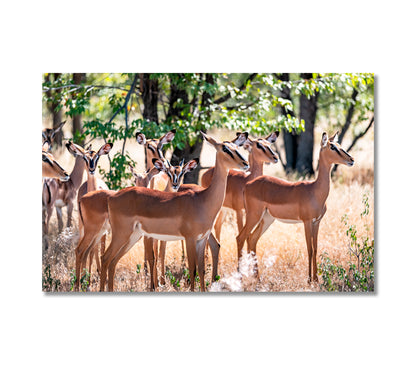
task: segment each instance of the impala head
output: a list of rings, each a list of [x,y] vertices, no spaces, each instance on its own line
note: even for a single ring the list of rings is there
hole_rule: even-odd
[[[137,172],[131,164],[129,164],[130,170],[135,180],[135,186],[140,187],[147,187],[150,181],[155,175],[159,173],[159,170],[154,167],[153,168],[149,168],[146,172],[140,173]]]
[[[322,136],[321,144],[320,159],[324,157],[329,163],[338,164],[342,164],[346,165],[350,167],[354,165],[354,158],[345,151],[337,141],[338,139],[338,132],[329,139],[325,131]]]
[[[171,185],[173,190],[176,191],[178,190],[183,181],[185,174],[193,170],[197,167],[199,160],[198,158],[191,160],[185,164],[183,159],[178,166],[172,166],[168,160],[164,159],[159,159],[155,158],[151,161],[157,169],[164,172],[169,178],[169,182]]]
[[[60,178],[63,182],[69,180],[69,175],[59,164],[54,158],[52,154],[48,152],[50,145],[48,142],[45,142],[42,148],[42,177]]]
[[[63,122],[62,121],[56,129],[44,129],[42,132],[42,142],[43,144],[48,143],[49,148],[48,149],[49,152],[51,150],[53,141],[56,134],[57,133],[61,130],[66,121]]]
[[[201,132],[205,140],[212,145],[216,149],[217,153],[217,159],[228,169],[238,168],[244,170],[248,170],[249,166],[247,160],[240,154],[238,150],[238,146],[243,145],[246,141],[248,137],[248,132],[241,133],[231,142],[217,142],[214,138],[207,135]]]
[[[146,160],[148,160],[148,164],[154,157],[159,159],[163,158],[162,148],[164,144],[168,143],[172,141],[175,135],[176,131],[177,130],[173,129],[158,139],[147,139],[143,133],[137,132],[136,135],[136,141],[141,145],[145,146],[146,156]]]
[[[71,142],[69,142],[65,145],[70,153],[75,156],[82,157],[86,163],[86,167],[87,171],[90,175],[94,175],[98,162],[98,161],[101,156],[109,153],[113,146],[113,143],[107,143],[102,146],[97,152],[93,151],[90,146],[86,149],[82,148],[82,147]]]
[[[275,131],[266,137],[262,138],[254,139],[248,138],[244,145],[255,158],[261,162],[268,163],[278,163],[278,156],[271,148],[271,144],[275,142],[279,134],[279,131]]]

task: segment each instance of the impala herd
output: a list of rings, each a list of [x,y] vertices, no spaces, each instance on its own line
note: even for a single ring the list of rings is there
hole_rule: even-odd
[[[278,163],[278,157],[271,147],[279,135],[277,131],[264,138],[251,139],[246,132],[236,134],[236,138],[230,141],[220,142],[202,132],[203,139],[216,150],[215,165],[202,176],[201,185],[182,184],[184,175],[196,168],[199,160],[182,161],[178,166],[173,166],[165,159],[162,151],[163,145],[172,141],[176,130],[171,130],[159,139],[147,139],[143,133],[136,133],[136,141],[145,148],[146,172],[139,173],[130,165],[131,171],[135,179],[135,186],[116,191],[109,190],[105,183],[94,175],[100,156],[110,153],[113,145],[107,142],[97,152],[69,142],[65,146],[75,158],[75,165],[69,174],[59,165],[50,152],[55,132],[49,129],[42,132],[43,220],[43,236],[46,247],[49,222],[54,206],[57,213],[59,231],[63,228],[61,207],[67,206],[67,227],[71,226],[72,212],[75,202],[78,206],[80,240],[75,250],[76,266],[75,290],[79,290],[79,281],[89,258],[89,273],[94,259],[100,276],[100,291],[113,291],[116,267],[121,258],[143,237],[146,272],[150,273],[150,290],[155,290],[159,284],[164,284],[166,242],[181,240],[186,251],[190,277],[190,290],[194,292],[196,271],[199,275],[201,291],[205,291],[205,247],[209,245],[212,258],[212,283],[218,274],[219,242],[224,213],[222,207],[230,208],[236,211],[238,231],[237,241],[238,259],[242,256],[244,243],[247,242],[247,251],[255,255],[257,242],[275,219],[287,223],[303,223],[308,253],[308,281],[318,282],[316,261],[319,224],[326,211],[326,202],[330,187],[330,172],[333,164],[354,165],[354,159],[337,144],[337,134],[329,138],[325,132],[322,136],[317,179],[310,181],[289,182],[275,177],[263,175],[263,163]],[[167,187],[162,191],[155,189],[155,179],[163,180]],[[248,161],[240,153],[238,147],[243,147],[249,151]],[[111,243],[105,248],[105,234],[111,232]],[[82,185],[83,171],[87,170],[87,181]],[[157,268],[159,263],[161,274],[159,278]]]

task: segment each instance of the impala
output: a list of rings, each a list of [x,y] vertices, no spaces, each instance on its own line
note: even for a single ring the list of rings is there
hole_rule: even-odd
[[[145,166],[147,170],[153,167],[152,161],[154,158],[159,159],[164,159],[162,149],[164,144],[171,142],[174,138],[177,129],[172,129],[158,139],[153,138],[148,140],[143,133],[139,132],[136,133],[136,139],[137,143],[145,147]],[[152,238],[145,237],[143,238],[145,250],[144,253],[144,266],[145,274],[147,274],[147,252],[151,250],[149,249],[153,247],[153,251],[157,251],[155,243]],[[166,189],[167,181],[167,177],[165,173],[160,176],[152,179],[149,187],[153,189],[163,183]]]
[[[192,189],[195,191],[203,189],[201,186],[189,184],[185,185],[187,187],[182,189],[182,184],[185,174],[196,168],[199,161],[198,158],[188,162],[185,166],[183,159],[179,165],[180,166],[172,166],[168,160],[163,161],[154,159],[153,162],[161,171],[168,175],[169,179],[164,192],[170,192],[183,191]],[[213,265],[212,278],[212,282],[214,282],[217,275],[218,262],[218,258],[220,245],[212,234],[209,235],[208,241],[211,251]],[[165,265],[166,241],[160,241],[159,251],[158,249],[161,272],[160,284],[164,284],[165,282],[164,276],[165,272]],[[183,259],[184,257],[184,242],[182,242]],[[155,260],[157,259],[157,245],[156,243]],[[155,266],[155,273],[157,270],[157,266]],[[157,280],[157,272],[155,275]]]
[[[49,152],[50,146],[48,142],[44,142],[42,149],[42,177],[58,178],[64,181],[68,180],[69,176],[68,174],[55,159],[53,155]]]
[[[190,274],[191,291],[194,291],[194,284],[197,262],[200,279],[201,291],[205,291],[204,270],[204,249],[215,219],[222,205],[225,195],[226,179],[229,169],[234,168],[248,169],[248,163],[233,144],[218,142],[212,137],[202,134],[206,141],[213,145],[216,150],[216,168],[210,186],[200,191],[188,191],[175,193],[152,190],[140,187],[132,187],[122,190],[108,198],[109,218],[113,235],[111,242],[102,258],[102,267],[100,283],[100,290],[104,291],[108,277],[108,290],[113,292],[115,270],[118,262],[141,236],[145,235],[160,240],[185,240]],[[154,256],[153,251],[149,249],[148,254],[152,282],[154,282]],[[247,133],[239,135],[246,140]]]
[[[46,212],[43,223],[44,233],[48,234],[49,223],[53,210],[55,206],[58,219],[58,228],[60,232],[63,228],[62,215],[62,207],[67,206],[67,227],[70,227],[72,222],[72,214],[74,201],[79,187],[81,186],[84,170],[83,160],[77,158],[68,180],[64,182],[53,179],[45,179],[43,189],[43,201]]]
[[[52,144],[56,134],[60,131],[66,122],[67,121],[64,121],[59,124],[57,128],[53,129],[45,128],[47,129],[42,130],[42,143],[48,143],[48,151],[50,151],[52,147]]]
[[[280,132],[277,131],[264,138],[254,139],[248,138],[244,145],[249,151],[249,157],[250,173],[246,173],[236,170],[231,170],[228,175],[227,182],[226,194],[223,206],[235,210],[237,218],[238,233],[243,228],[243,220],[244,200],[243,193],[245,185],[250,181],[263,174],[263,164],[271,162],[276,163],[278,162],[277,154],[271,149],[270,145],[275,142]],[[222,209],[217,218],[215,225],[215,232],[217,240],[220,241],[220,237],[221,229],[224,217],[224,213]],[[214,168],[210,168],[201,178],[201,182],[202,186],[207,187],[212,179]],[[237,140],[239,134],[237,132]]]
[[[89,271],[91,274],[91,266],[92,262],[91,258],[95,252],[97,266],[101,262],[97,261],[98,253],[96,246],[99,241],[110,228],[108,220],[108,214],[107,201],[108,197],[114,195],[117,191],[107,190],[97,190],[86,194],[80,199],[79,206],[79,213],[83,228],[83,232],[80,236],[80,240],[75,250],[76,258],[76,275],[75,290],[79,290],[79,281],[82,269],[86,267],[88,257],[90,254],[90,266]],[[158,175],[159,171],[156,167],[150,169],[145,173],[138,174],[130,165],[132,172],[135,177],[135,182],[136,186],[147,187],[154,176]]]
[[[289,182],[281,179],[269,176],[261,176],[250,182],[246,186],[244,194],[245,198],[246,223],[237,237],[238,258],[241,259],[243,244],[247,239],[247,251],[256,253],[256,245],[260,237],[276,219],[288,223],[303,223],[304,227],[308,254],[308,281],[317,281],[317,266],[316,262],[319,224],[326,211],[326,202],[330,188],[330,171],[333,164],[342,164],[353,167],[354,161],[353,157],[343,150],[337,142],[337,133],[329,139],[325,131],[322,136],[319,160],[318,177],[312,181]]]
[[[62,168],[49,151],[50,147],[50,142],[44,141],[42,148],[42,175],[43,179],[42,198],[42,219],[43,245],[45,249],[48,248],[47,230],[47,226],[45,225],[47,212],[46,209],[48,202],[50,203],[51,193],[47,181],[50,180],[54,180],[57,178],[64,182],[69,180],[70,177],[66,171]]]
[[[109,189],[102,180],[96,179],[94,173],[100,156],[109,152],[112,148],[112,144],[108,143],[102,146],[98,152],[90,150],[85,150],[78,145],[68,142],[66,146],[69,152],[75,156],[75,164],[71,173],[68,181],[63,182],[52,179],[45,181],[49,192],[49,196],[45,201],[47,214],[45,225],[47,234],[53,207],[55,206],[58,220],[58,230],[61,231],[63,227],[62,216],[62,208],[67,206],[67,227],[70,227],[72,223],[72,213],[75,199],[78,191],[78,202],[81,194],[81,196],[86,193],[89,187],[92,191],[98,188],[105,189]],[[88,173],[88,181],[81,185],[85,168]]]

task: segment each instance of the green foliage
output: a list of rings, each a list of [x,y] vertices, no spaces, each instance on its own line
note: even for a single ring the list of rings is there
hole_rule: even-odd
[[[345,225],[347,229],[346,234],[349,239],[349,252],[351,257],[354,257],[354,261],[349,261],[347,270],[342,265],[333,263],[326,252],[321,255],[321,263],[318,264],[318,271],[322,278],[323,282],[320,288],[329,291],[366,291],[364,292],[374,291],[374,239],[368,238],[368,226],[367,229],[367,235],[362,236],[360,241],[357,232],[356,225],[348,225],[348,216],[344,215],[341,220]],[[369,214],[369,207],[368,196],[364,195],[363,199],[364,209],[361,214],[361,218]]]
[[[54,279],[51,274],[51,268],[50,264],[49,264],[45,266],[42,276],[42,290],[48,292],[59,291],[59,287],[61,286],[61,283],[59,279]]]
[[[76,279],[76,273],[75,269],[72,269],[70,273],[70,291],[73,291],[75,285]]]
[[[84,270],[81,276],[80,283],[80,287],[82,292],[86,292],[90,283],[91,274],[89,273],[87,269],[84,269]]]
[[[175,277],[169,269],[167,269],[165,274],[168,278],[172,286],[177,287],[175,288],[180,289],[180,280]]]
[[[145,104],[142,97],[140,74],[87,74],[85,83],[75,85],[71,74],[61,74],[57,76],[45,74],[45,80],[43,84],[43,99],[46,104],[55,104],[56,110],[63,109],[66,116],[82,115],[83,123],[83,134],[73,134],[73,140],[77,143],[99,138],[110,143],[133,138],[136,131],[141,131],[149,138],[159,137],[174,127],[177,131],[174,140],[167,146],[182,150],[202,141],[200,131],[216,127],[239,131],[248,131],[253,136],[262,136],[274,131],[284,129],[299,133],[304,131],[304,121],[295,116],[282,115],[282,108],[295,113],[295,103],[302,94],[309,97],[318,93],[324,109],[322,115],[337,113],[338,118],[347,109],[353,89],[360,91],[356,101],[360,118],[364,118],[367,112],[373,109],[373,94],[374,76],[370,74],[313,74],[311,79],[302,79],[296,74],[291,74],[291,81],[281,81],[278,74],[222,74],[216,73],[206,74],[192,73],[168,74],[150,74],[150,78],[157,87],[158,93],[157,109],[158,119],[157,123],[144,117],[142,111]],[[126,161],[134,162],[123,150],[109,156],[109,171],[105,173],[101,170],[101,175],[110,187],[116,189],[126,186],[130,175]],[[285,87],[290,89],[294,102],[281,98],[281,90]],[[136,87],[130,87],[136,81]]]
[[[120,152],[116,152],[113,157],[110,161],[110,168],[108,172],[104,170],[98,165],[99,172],[107,184],[110,189],[115,190],[129,186],[131,183],[132,174],[129,170],[127,166],[130,164],[135,165],[134,161],[126,151],[125,155]]]
[[[81,292],[86,292],[90,283],[91,273],[89,273],[87,269],[84,269],[84,270],[81,276],[80,282]],[[76,281],[76,274],[75,269],[72,269],[70,275],[70,290],[73,292]]]

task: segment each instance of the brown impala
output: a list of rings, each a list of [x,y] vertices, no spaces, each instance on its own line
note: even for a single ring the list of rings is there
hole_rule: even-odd
[[[200,279],[201,291],[205,291],[204,269],[205,265],[204,250],[214,222],[224,200],[227,174],[229,169],[234,168],[248,169],[248,163],[238,151],[234,144],[219,142],[203,133],[203,137],[216,149],[216,166],[212,181],[209,187],[200,191],[164,192],[138,187],[127,188],[108,198],[109,218],[113,235],[112,240],[103,257],[100,290],[104,291],[108,275],[108,290],[113,291],[115,269],[118,262],[141,236],[145,235],[155,239],[168,241],[185,239],[190,275],[191,291],[193,291],[197,264]],[[153,256],[153,251],[149,251],[148,256],[152,264]],[[150,265],[151,279],[153,279],[154,267]],[[247,133],[240,135],[247,138]]]
[[[318,281],[316,259],[319,224],[326,211],[326,201],[330,188],[330,171],[333,164],[342,164],[353,167],[354,159],[337,144],[337,134],[328,139],[327,134],[323,133],[321,142],[318,175],[315,181],[309,181],[289,182],[275,177],[267,176],[261,176],[248,183],[245,189],[246,224],[237,237],[237,247],[240,260],[244,243],[247,239],[247,251],[256,253],[256,244],[260,237],[276,219],[288,223],[304,223],[309,265],[309,280]]]

